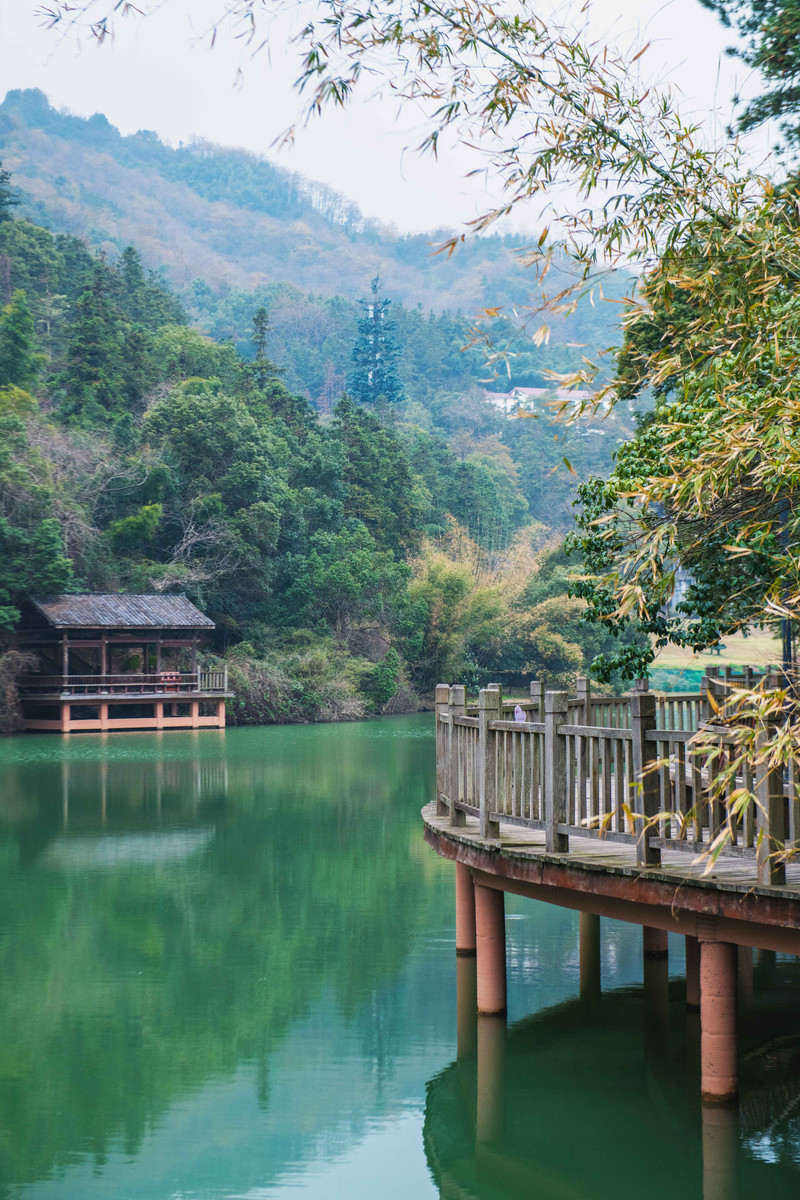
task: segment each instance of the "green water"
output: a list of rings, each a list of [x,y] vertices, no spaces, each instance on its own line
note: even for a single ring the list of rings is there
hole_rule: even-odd
[[[596,1005],[578,1004],[577,917],[566,911],[511,899],[508,919],[510,1032],[482,1027],[479,1057],[468,1047],[456,1062],[456,988],[451,867],[424,846],[418,813],[430,794],[434,753],[429,716],[355,725],[8,739],[0,744],[0,1196],[41,1200],[267,1200],[482,1197],[486,1200],[703,1196],[703,1135],[697,1095],[697,1047],[680,998],[681,946],[671,945],[672,1019],[653,1033],[641,987],[640,935],[634,927],[603,924],[603,995]],[[800,1179],[800,979],[793,959],[756,966],[757,998],[743,1042],[743,1100],[740,1113],[706,1133],[705,1200],[729,1200],[736,1176],[740,1196],[797,1197]]]

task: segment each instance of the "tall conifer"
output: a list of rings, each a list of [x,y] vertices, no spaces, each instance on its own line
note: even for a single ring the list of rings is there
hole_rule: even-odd
[[[350,378],[349,389],[352,396],[358,403],[375,405],[379,400],[392,404],[404,399],[403,389],[397,368],[400,349],[395,336],[395,323],[389,314],[390,300],[380,296],[380,280],[377,275],[371,282],[371,297],[358,301],[362,311],[357,324],[358,336],[353,348],[354,369]]]

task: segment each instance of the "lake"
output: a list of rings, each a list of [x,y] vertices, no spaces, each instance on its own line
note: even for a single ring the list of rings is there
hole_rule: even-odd
[[[641,930],[612,921],[602,923],[602,997],[579,1002],[578,917],[573,912],[508,898],[509,1026],[483,1025],[478,1056],[468,1050],[457,1060],[453,868],[425,846],[418,812],[433,794],[433,718],[417,716],[345,725],[7,739],[0,741],[1,892],[0,1196],[38,1200],[292,1200],[597,1198],[796,1197],[800,1188],[800,971],[794,958],[756,956],[754,999],[747,1000],[742,1041],[742,1101],[738,1112],[702,1116],[698,1096],[698,1029],[682,1002],[683,945],[670,939],[670,1012],[654,1032],[642,990]],[[491,1129],[476,1139],[480,1103],[488,1104]]]

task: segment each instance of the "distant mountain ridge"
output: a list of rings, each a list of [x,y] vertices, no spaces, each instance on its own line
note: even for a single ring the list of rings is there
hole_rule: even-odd
[[[149,267],[162,270],[178,290],[201,278],[214,288],[256,288],[272,282],[284,282],[325,295],[363,296],[370,277],[380,273],[387,293],[409,305],[421,304],[424,308],[475,311],[486,305],[525,305],[532,280],[515,255],[526,240],[515,236],[472,238],[449,259],[431,253],[445,233],[405,236],[363,217],[356,205],[330,188],[245,151],[222,148],[200,141],[173,149],[148,130],[124,137],[101,113],[85,119],[53,108],[41,90],[9,91],[0,108],[0,154],[24,195],[23,214],[57,231],[74,233],[114,257],[133,242]]]

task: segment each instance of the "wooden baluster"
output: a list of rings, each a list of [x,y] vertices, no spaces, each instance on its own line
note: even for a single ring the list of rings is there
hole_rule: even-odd
[[[478,764],[480,834],[482,838],[499,838],[499,823],[489,816],[497,807],[497,774],[496,733],[489,729],[489,722],[498,720],[501,711],[502,699],[499,689],[487,688],[480,691],[479,695]]]
[[[451,741],[451,728],[444,724],[442,718],[449,717],[449,708],[450,686],[446,684],[437,684],[435,690],[436,752],[436,795],[437,815],[445,815],[448,810],[446,795],[448,790],[450,745]]]
[[[751,801],[747,806],[743,815],[743,845],[751,849],[755,843],[755,802]],[[742,777],[742,785],[750,794],[755,794],[755,777],[750,763],[744,763]]]
[[[624,763],[626,742],[620,740],[615,740],[613,745],[614,763],[614,789],[615,827],[616,833],[624,833],[625,829],[623,806],[625,799]]]
[[[634,780],[638,793],[637,811],[641,819],[636,843],[637,861],[640,865],[659,865],[661,860],[660,847],[650,845],[650,839],[656,831],[650,822],[659,812],[659,789],[657,776],[651,768],[657,757],[657,744],[647,738],[646,734],[656,728],[656,711],[655,696],[638,690],[632,698],[632,715],[633,725],[632,758]]]
[[[785,836],[783,782],[783,772],[779,766],[770,768],[768,763],[761,762],[757,767],[757,789],[760,806],[759,825],[763,820],[763,829],[758,841],[757,860],[758,882],[782,886],[786,881],[786,863],[776,861],[775,854],[784,848]],[[771,735],[775,732],[774,728],[769,728],[757,733],[757,751],[760,757],[764,755]]]
[[[710,840],[714,839],[720,831],[722,823],[722,807],[718,785],[714,787],[709,800],[709,828]],[[726,757],[723,743],[720,739],[717,744],[717,748],[708,766],[709,776],[709,787],[714,779],[724,770],[726,763]]]
[[[788,844],[796,848],[800,845],[800,781],[798,769],[798,760],[794,756],[789,761],[788,772]]]
[[[463,800],[467,803],[474,803],[468,788],[468,781],[466,775],[465,735],[471,731],[455,724],[455,717],[464,716],[466,709],[466,693],[463,685],[454,685],[449,690],[448,706],[450,742],[448,791],[449,795],[449,803],[448,807],[450,824],[456,827],[465,825],[467,815],[456,806],[462,797],[461,789],[463,784]]]
[[[604,830],[610,829],[610,815],[612,811],[611,753],[613,745],[617,744],[617,739],[611,739],[606,737],[601,740],[601,766],[602,792],[601,815],[603,819],[602,826]]]
[[[676,810],[679,822],[678,836],[682,841],[686,835],[687,810],[686,773],[686,743],[682,741],[674,742],[675,752],[675,786]]]
[[[546,848],[549,852],[566,853],[569,848],[569,836],[559,831],[558,825],[567,823],[567,794],[566,739],[558,730],[560,726],[566,724],[568,717],[568,692],[545,693],[545,772]]]

